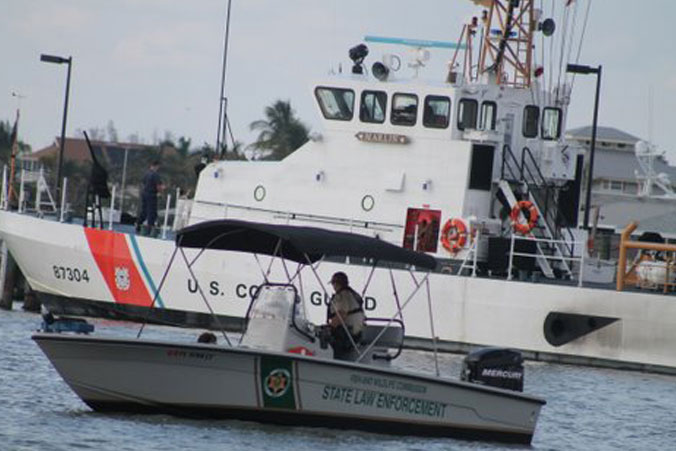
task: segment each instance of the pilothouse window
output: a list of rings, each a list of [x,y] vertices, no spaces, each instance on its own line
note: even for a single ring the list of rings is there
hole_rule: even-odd
[[[425,97],[425,104],[423,118],[423,123],[425,127],[436,128],[440,128],[444,129],[448,127],[449,123],[450,107],[450,100],[448,97],[438,96],[430,96]]]
[[[399,125],[404,125],[411,126],[416,124],[418,101],[418,96],[411,94],[394,94],[392,103],[391,120],[392,124]]]
[[[383,123],[385,120],[385,115],[387,104],[387,93],[380,91],[363,91],[361,96],[360,119],[362,122],[375,123]]]
[[[538,131],[540,110],[538,106],[533,105],[529,105],[524,108],[523,123],[523,136],[527,138],[534,138],[538,136]]]
[[[348,89],[336,88],[320,87],[315,90],[315,94],[323,114],[326,119],[335,120],[341,120],[348,121],[353,118],[355,96],[354,91]]]
[[[459,130],[472,129],[476,129],[477,124],[477,120],[478,104],[476,100],[472,99],[462,99],[459,101],[458,114],[458,123],[457,125]]]
[[[542,130],[542,138],[546,140],[555,140],[560,137],[561,121],[561,110],[558,108],[554,108],[548,107],[543,109]]]
[[[480,130],[495,130],[496,126],[497,106],[495,102],[489,101],[484,101],[481,107]]]

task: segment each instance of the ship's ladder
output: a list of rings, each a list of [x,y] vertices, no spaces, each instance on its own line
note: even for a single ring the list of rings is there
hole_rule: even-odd
[[[476,277],[477,273],[477,261],[478,253],[477,255],[478,244],[480,241],[480,237],[481,231],[479,227],[476,232],[476,236],[473,237],[471,245],[469,249],[466,253],[457,273],[457,275],[462,275],[464,270],[470,271],[472,277]]]
[[[537,210],[538,216],[537,229],[541,231],[541,235],[537,236],[531,231],[525,236],[533,238],[543,238],[544,241],[535,241],[537,252],[535,258],[544,275],[549,278],[555,277],[552,267],[549,261],[552,258],[560,262],[562,270],[570,277],[573,275],[570,266],[567,261],[567,257],[563,253],[559,242],[556,238],[547,221],[542,220],[543,216],[542,212],[535,198],[528,192],[528,199]],[[514,209],[519,200],[518,200],[509,183],[505,180],[500,180],[498,187],[503,194],[510,208]],[[545,244],[548,240],[551,244],[546,247],[553,252],[553,256],[546,253]],[[519,215],[520,219],[525,220],[524,214],[520,211]]]

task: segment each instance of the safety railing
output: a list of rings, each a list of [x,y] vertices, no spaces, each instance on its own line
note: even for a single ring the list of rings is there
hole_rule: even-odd
[[[536,259],[539,258],[544,258],[548,260],[559,261],[564,261],[572,263],[578,263],[578,286],[582,286],[585,261],[585,254],[583,251],[579,257],[571,255],[570,256],[556,255],[544,255],[536,252],[532,253],[522,252],[515,252],[515,244],[516,240],[531,241],[538,243],[543,243],[556,246],[565,240],[556,239],[538,238],[531,236],[519,236],[512,233],[510,240],[510,249],[509,254],[507,276],[508,280],[512,280],[513,276],[514,262],[514,257],[523,257]],[[583,244],[579,242],[574,242],[574,244]],[[573,265],[568,266],[572,268]]]

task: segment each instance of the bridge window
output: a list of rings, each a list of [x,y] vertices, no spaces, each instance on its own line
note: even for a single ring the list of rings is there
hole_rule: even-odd
[[[473,99],[462,99],[459,101],[458,114],[458,123],[457,125],[459,130],[472,129],[476,129],[477,124],[478,102]]]
[[[387,93],[380,91],[363,91],[361,96],[360,117],[361,121],[371,123],[383,123],[385,120],[385,115],[387,103]]]
[[[543,109],[542,127],[541,134],[542,138],[546,140],[555,140],[560,137],[561,129],[561,109],[548,107]]]
[[[423,116],[423,123],[425,127],[434,128],[439,128],[443,129],[447,128],[449,124],[450,106],[451,103],[449,97],[439,96],[434,96],[430,95],[425,98],[425,104]]]
[[[538,136],[538,130],[540,111],[539,107],[534,105],[529,105],[524,108],[522,133],[524,137],[529,138],[534,138]]]
[[[319,87],[315,89],[315,94],[325,119],[349,121],[353,118],[355,94],[353,90],[340,88]]]
[[[497,106],[495,102],[489,101],[484,101],[481,106],[480,126],[478,127],[482,130],[495,130],[496,126]]]
[[[398,93],[393,96],[391,115],[391,123],[397,125],[404,125],[411,126],[416,124],[418,101],[418,96],[411,94],[402,94]]]

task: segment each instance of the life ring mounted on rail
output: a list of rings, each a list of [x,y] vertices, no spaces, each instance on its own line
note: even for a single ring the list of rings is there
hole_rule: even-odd
[[[452,218],[447,221],[442,229],[441,238],[441,242],[444,248],[451,253],[455,254],[465,245],[467,238],[467,228],[464,222],[458,218]]]
[[[524,235],[528,234],[536,225],[538,221],[539,215],[537,208],[531,201],[520,201],[515,204],[510,213],[510,217],[514,231]],[[519,213],[523,213],[527,220],[525,223],[519,221]]]

